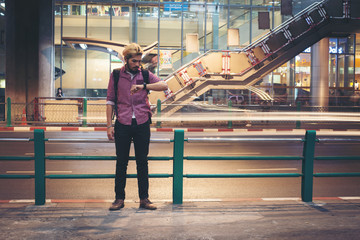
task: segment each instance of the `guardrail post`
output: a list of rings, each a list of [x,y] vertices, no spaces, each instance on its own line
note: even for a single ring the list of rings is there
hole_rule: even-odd
[[[303,152],[303,156],[304,158],[302,164],[302,176],[301,193],[302,201],[307,202],[312,202],[313,194],[313,179],[314,157],[315,147],[316,135],[316,131],[312,130],[310,130],[306,132],[304,145]]]
[[[44,130],[42,129],[35,129],[34,132],[34,142],[35,164],[35,205],[44,205],[45,203],[46,192],[45,191],[45,149]]]
[[[160,118],[161,116],[161,101],[159,98],[157,101],[157,117]],[[157,123],[156,128],[161,128],[161,121],[158,120]]]
[[[184,130],[175,130],[174,137],[173,161],[173,204],[182,204],[183,202],[183,168],[184,146]]]
[[[83,115],[82,124],[83,122],[82,126],[84,127],[87,127],[87,100],[85,97],[83,100]]]
[[[229,111],[231,114],[232,106],[232,101],[230,100],[229,99],[228,104]],[[231,129],[233,126],[232,120],[229,120],[228,123],[228,129]]]
[[[6,127],[11,127],[11,99],[9,96],[7,99],[7,116],[6,116],[7,118],[7,122]]]
[[[296,108],[297,112],[300,112],[301,110],[301,102],[297,102],[297,107]],[[301,122],[300,121],[296,121],[296,129],[300,129],[301,125]]]

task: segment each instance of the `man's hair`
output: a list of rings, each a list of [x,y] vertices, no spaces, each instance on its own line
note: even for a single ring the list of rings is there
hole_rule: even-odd
[[[123,55],[125,59],[129,59],[137,55],[142,55],[143,53],[143,51],[139,44],[134,43],[132,43],[130,44],[125,47],[123,51]]]

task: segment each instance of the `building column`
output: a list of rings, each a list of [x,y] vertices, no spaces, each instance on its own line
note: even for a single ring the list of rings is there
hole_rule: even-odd
[[[287,64],[286,81],[287,86],[294,87],[296,86],[295,81],[295,73],[294,69],[295,63],[295,58],[292,58]],[[296,96],[295,92],[298,92],[293,88],[287,88],[287,92],[288,96],[291,96],[290,100],[291,104],[295,104]],[[289,97],[288,98],[289,100]]]
[[[329,38],[324,38],[317,43],[312,46],[311,53],[311,83],[310,88],[311,102],[311,106],[316,107],[328,107],[329,99]]]
[[[53,0],[43,0],[23,1],[21,0],[6,0],[6,16],[7,20],[6,25],[6,88],[5,92],[6,98],[10,97],[14,103],[29,103],[36,97],[45,97],[54,96],[54,72],[53,67],[54,55],[53,32]]]
[[[130,13],[129,20],[130,18],[129,27],[129,43],[135,42],[135,43],[139,42],[137,40],[137,26],[138,28],[137,19],[137,7],[136,5],[132,7],[130,7]]]

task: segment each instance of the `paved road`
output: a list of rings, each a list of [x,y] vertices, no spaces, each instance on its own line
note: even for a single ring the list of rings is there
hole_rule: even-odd
[[[188,179],[184,178],[184,199],[218,199],[261,198],[299,197],[301,189],[301,178],[260,178],[218,179]],[[278,156],[282,155],[297,156],[302,155],[302,142],[238,142],[236,143],[185,143],[185,156],[259,156],[264,155]],[[184,174],[197,173],[271,173],[301,172],[301,161],[185,161],[184,168]],[[54,199],[110,199],[114,198],[113,189],[113,179],[58,179],[47,179],[47,198]],[[47,161],[47,173],[57,174],[98,173],[114,174],[115,161]],[[349,196],[360,196],[359,177],[350,178],[314,178],[314,197]],[[115,155],[113,143],[49,143],[45,146],[48,155],[86,155],[111,156]],[[10,180],[0,179],[0,199],[32,199],[34,195],[34,183],[33,179],[25,180]],[[329,143],[316,144],[316,155],[359,155],[358,144],[354,143]],[[317,161],[315,165],[315,172],[360,172],[360,161]],[[150,179],[150,195],[152,199],[164,200],[172,198],[172,179]],[[7,143],[1,142],[1,155],[33,155],[33,142],[27,143]],[[17,162],[2,161],[0,165],[0,174],[25,174],[34,169],[32,161],[24,162]],[[46,132],[46,138],[105,138],[105,132]],[[173,143],[151,143],[150,156],[172,156]],[[150,173],[172,173],[172,162],[151,161],[150,166]],[[236,137],[234,133],[201,133],[186,133],[186,138],[204,137]],[[136,179],[129,179],[127,186],[127,199],[137,199],[137,184]],[[32,137],[32,133],[5,133],[1,132],[0,137]],[[173,133],[152,133],[152,139],[172,139]],[[135,163],[130,161],[128,173],[136,173]],[[266,135],[268,133],[252,133],[249,137]],[[278,133],[275,137],[296,137]],[[326,135],[344,135],[337,132],[331,132]],[[356,136],[347,136],[347,138],[356,138]],[[324,132],[321,137],[327,137]]]

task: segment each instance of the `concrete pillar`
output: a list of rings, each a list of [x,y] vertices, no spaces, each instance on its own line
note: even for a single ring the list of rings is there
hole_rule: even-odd
[[[312,46],[311,53],[311,83],[310,88],[311,102],[311,106],[318,107],[328,107],[329,99],[329,38],[324,38],[317,43]]]
[[[54,19],[53,15],[54,9],[54,0],[40,0],[39,21],[39,40],[38,42],[39,46],[39,50],[38,54],[39,58],[39,86],[38,90],[39,96],[50,97],[54,97],[55,95],[54,68],[55,69],[54,61],[55,57],[54,40]]]
[[[295,73],[294,69],[295,63],[295,59],[293,58],[289,61],[288,61],[287,65],[286,82],[287,86],[295,87]],[[295,97],[296,99],[295,92],[298,92],[293,88],[287,88],[288,100],[290,97],[290,103],[293,104],[295,103]]]
[[[29,103],[36,97],[46,97],[53,96],[54,92],[53,65],[54,54],[53,39],[53,0],[34,0],[30,1],[16,0],[6,0],[6,16],[7,20],[6,25],[6,98],[10,97],[14,103]]]
[[[130,7],[130,17],[128,17],[132,20],[129,23],[129,43],[135,42],[136,43],[138,42],[137,35],[137,8],[135,7]]]

